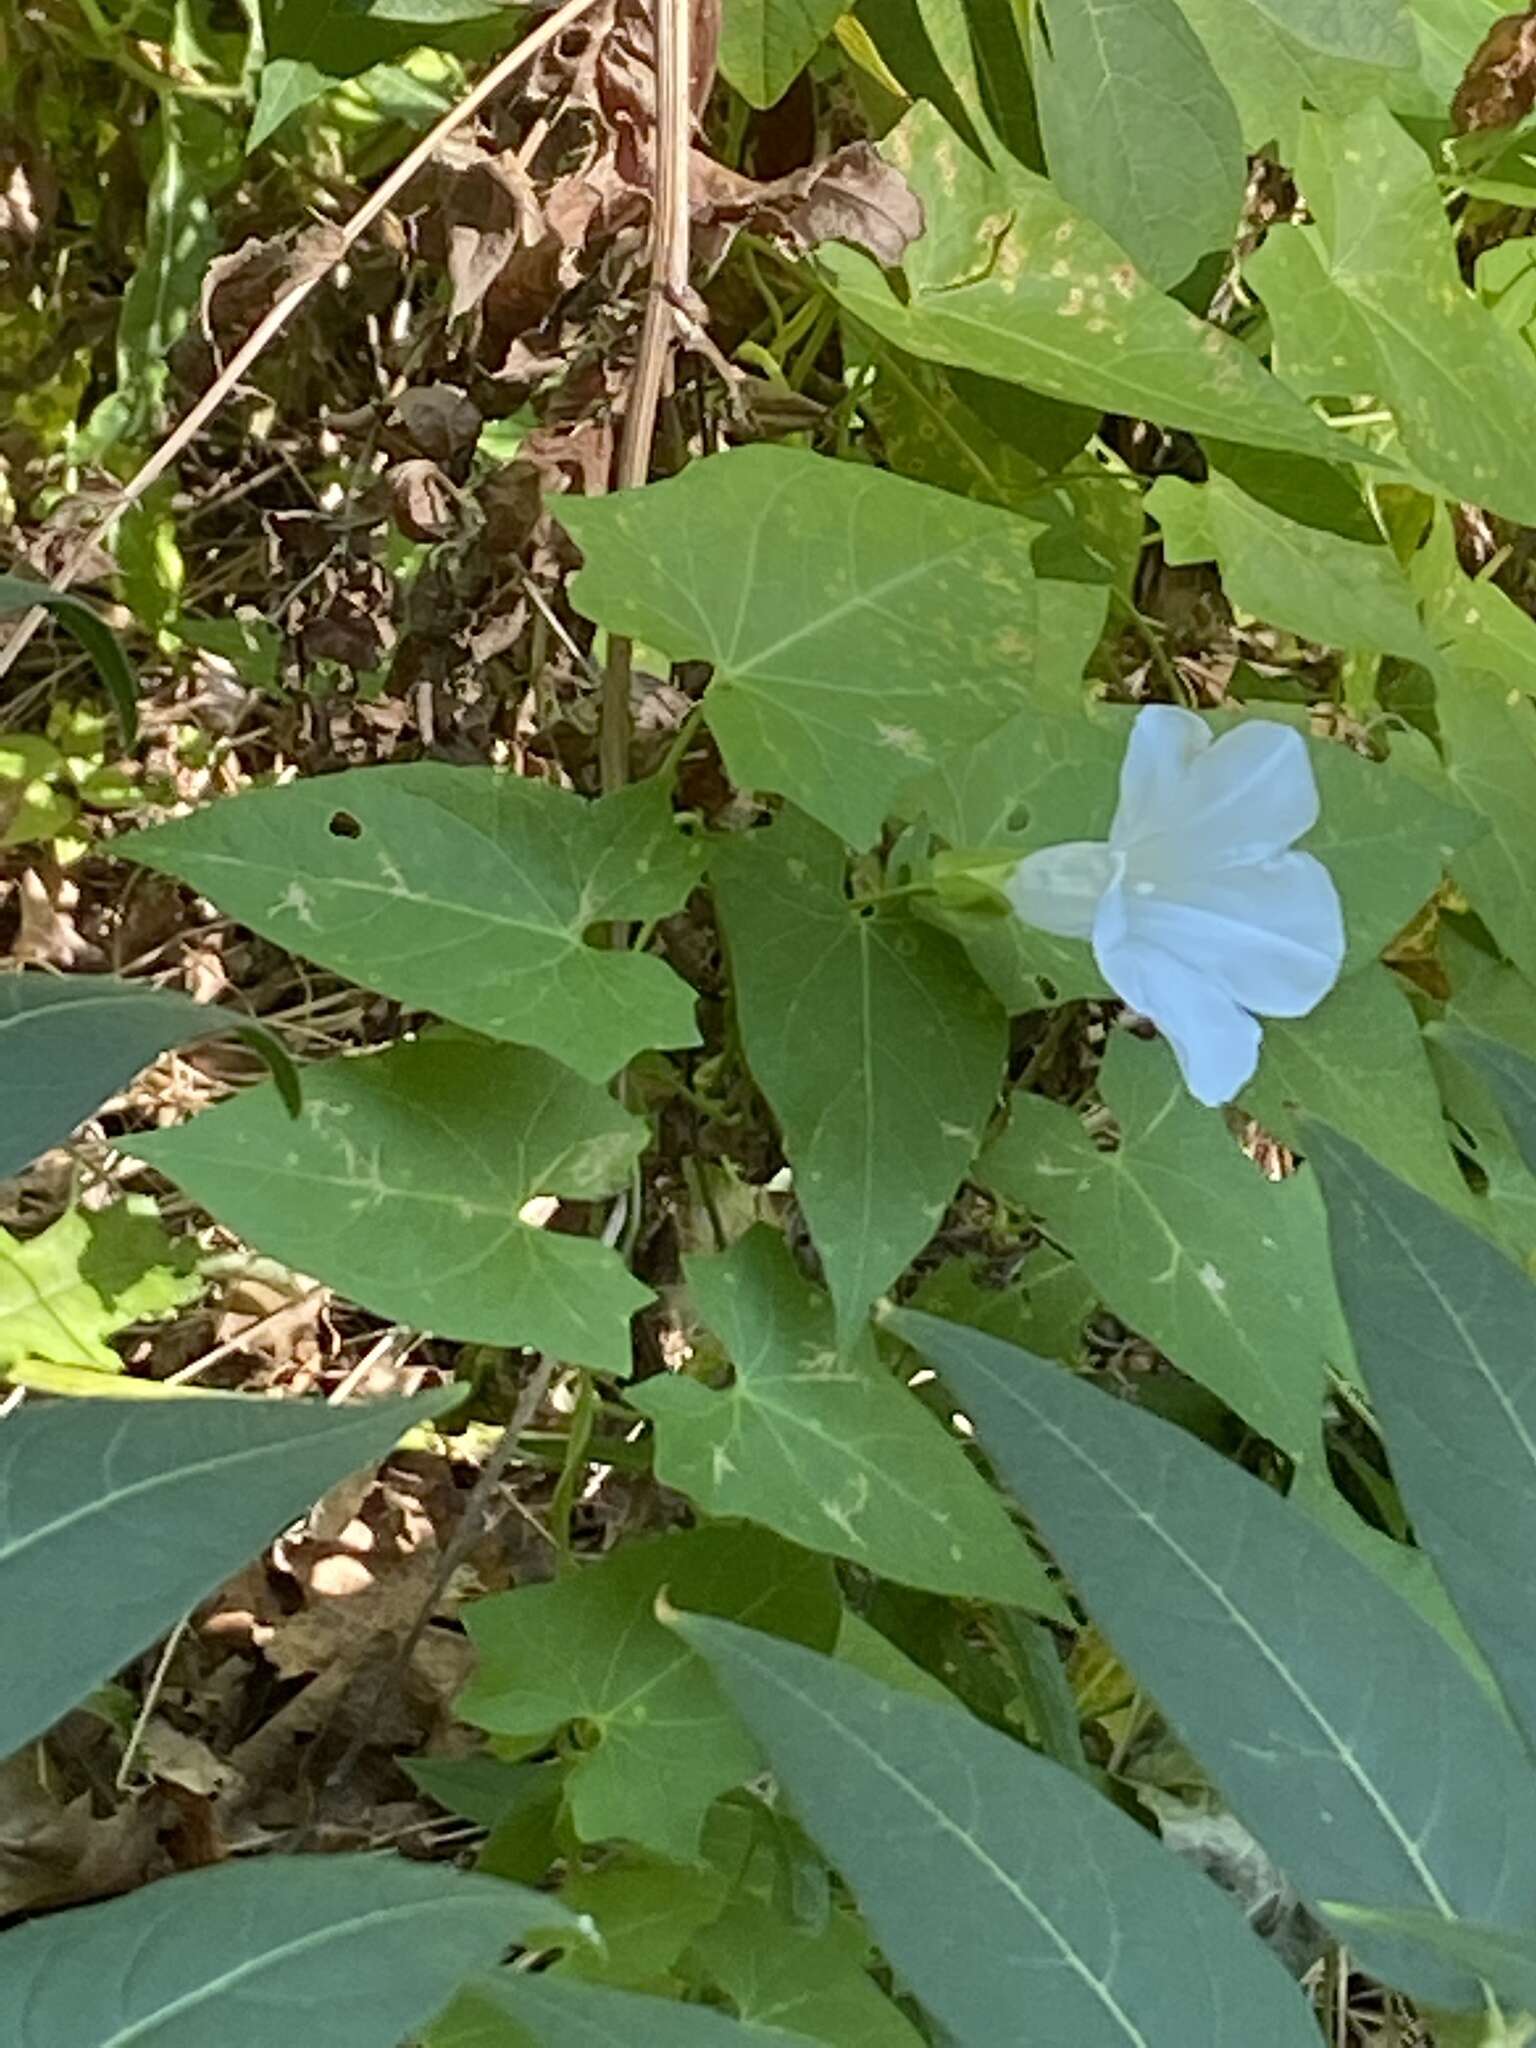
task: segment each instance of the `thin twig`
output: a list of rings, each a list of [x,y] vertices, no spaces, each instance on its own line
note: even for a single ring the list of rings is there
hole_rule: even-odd
[[[616,490],[640,486],[647,482],[659,405],[678,328],[677,309],[687,301],[690,263],[689,167],[691,136],[690,71],[690,0],[652,0],[656,117],[653,152],[653,210],[650,280],[633,382],[626,409],[614,479]],[[632,642],[622,637],[611,641],[601,705],[599,757],[603,791],[619,789],[627,779],[631,720]]]
[[[343,259],[435,153],[441,144],[592,5],[594,0],[567,0],[506,54],[403,158],[340,230],[321,264],[288,287],[227,363],[210,388],[115,497],[108,511],[85,530],[52,579],[53,590],[68,589],[121,514],[142,498],[194,440],[282,330],[293,313]],[[0,651],[0,678],[5,677],[48,613],[40,606],[25,614]]]

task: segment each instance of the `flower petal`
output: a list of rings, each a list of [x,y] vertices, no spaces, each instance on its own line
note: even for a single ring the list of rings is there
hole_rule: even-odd
[[[1173,955],[1236,1002],[1262,1015],[1299,1018],[1314,1009],[1337,981],[1345,953],[1345,932],[1338,894],[1329,871],[1310,854],[1292,853],[1246,867],[1219,869],[1196,880],[1182,880],[1168,892],[1130,872],[1121,891],[1128,935],[1136,942]]]
[[[1172,883],[1191,873],[1207,874],[1214,869],[1246,865],[1282,854],[1317,821],[1320,799],[1306,743],[1298,731],[1276,723],[1256,719],[1225,733],[1206,750],[1191,757],[1186,772],[1155,819],[1139,803],[1134,846],[1122,834],[1118,813],[1110,843],[1126,848],[1137,871],[1146,878]]]
[[[1167,705],[1150,705],[1141,709],[1132,725],[1120,777],[1118,806],[1111,830],[1110,844],[1117,849],[1129,847],[1145,836],[1158,834],[1178,823],[1183,814],[1185,784],[1192,767],[1212,746],[1212,736],[1205,722],[1189,711]]]
[[[1021,860],[1006,883],[1006,893],[1016,914],[1025,922],[1061,937],[1090,938],[1099,901],[1123,865],[1103,841],[1062,842],[1039,850]]]
[[[1107,981],[1128,1005],[1150,1018],[1170,1043],[1187,1088],[1202,1105],[1216,1107],[1231,1100],[1254,1074],[1258,1061],[1262,1030],[1257,1020],[1208,978],[1175,957],[1130,936],[1107,904],[1106,934],[1095,933],[1094,954]]]

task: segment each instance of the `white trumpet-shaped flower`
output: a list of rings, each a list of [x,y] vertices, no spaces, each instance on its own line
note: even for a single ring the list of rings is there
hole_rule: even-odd
[[[1021,860],[1005,886],[1009,901],[1022,920],[1059,936],[1090,939],[1100,971],[1118,996],[1152,1021],[1170,1041],[1187,1086],[1198,1101],[1213,1106],[1229,1101],[1255,1072],[1261,1042],[1259,1016],[1298,1017],[1312,1011],[1338,979],[1346,945],[1340,903],[1332,878],[1320,861],[1292,846],[1317,820],[1320,798],[1304,740],[1287,726],[1255,720],[1214,738],[1200,717],[1172,706],[1148,706],[1135,719],[1122,769],[1118,805],[1107,842],[1072,842],[1045,847]]]

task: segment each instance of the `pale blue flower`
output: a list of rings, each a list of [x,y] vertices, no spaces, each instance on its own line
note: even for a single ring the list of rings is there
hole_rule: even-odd
[[[1252,1078],[1262,1037],[1258,1016],[1300,1017],[1314,1009],[1338,979],[1346,946],[1341,908],[1332,877],[1315,857],[1291,849],[1317,820],[1320,799],[1305,741],[1287,726],[1257,720],[1215,738],[1200,717],[1172,706],[1148,706],[1134,722],[1121,774],[1119,800],[1108,842],[1072,842],[1045,847],[1021,860],[1006,885],[1010,903],[1022,920],[1059,936],[1091,939],[1098,967],[1115,993],[1168,1037],[1190,1093],[1209,1106],[1227,1102]]]

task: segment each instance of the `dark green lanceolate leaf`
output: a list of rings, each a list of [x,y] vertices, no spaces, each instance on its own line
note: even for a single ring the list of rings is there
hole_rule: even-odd
[[[1536,814],[1536,703],[1492,673],[1451,664],[1438,677],[1436,704],[1450,787],[1487,826],[1483,834],[1462,848],[1450,866],[1453,875],[1506,954],[1529,977],[1536,977],[1536,837],[1530,825]]]
[[[840,1354],[830,1301],[800,1276],[780,1234],[758,1225],[727,1253],[686,1261],[687,1281],[700,1314],[721,1339],[735,1372],[730,1389],[715,1391],[681,1374],[654,1378],[633,1391],[630,1403],[656,1422],[656,1476],[714,1516],[742,1515],[812,1548],[849,1559],[878,1575],[934,1591],[990,1599],[1066,1619],[1066,1609],[1000,1504],[940,1422],[880,1364],[871,1334],[862,1330]]]
[[[1464,287],[1435,169],[1422,150],[1382,104],[1376,103],[1343,121],[1313,115],[1304,124],[1299,173],[1329,264],[1329,274],[1369,335],[1377,364],[1370,388],[1393,411],[1406,455],[1426,478],[1455,495],[1524,523],[1536,519],[1536,483],[1507,427],[1536,403],[1536,372],[1530,350]]]
[[[1035,2048],[1142,2048],[1165,2041],[1183,2048],[1229,2048],[1238,2031],[1255,2048],[1301,2048],[1316,2035],[1305,2003],[1278,1963],[1247,1933],[1229,1903],[1073,1775],[961,1712],[883,1685],[846,1665],[735,1626],[684,1613],[674,1626],[701,1655],[758,1739],[807,1828],[849,1881],[888,1960],[961,2048],[996,2048],[1011,2014]]]
[[[1244,1093],[1244,1106],[1283,1142],[1300,1148],[1298,1109],[1338,1129],[1361,1146],[1386,1169],[1469,1222],[1478,1221],[1478,1204],[1456,1165],[1436,1083],[1413,1008],[1402,985],[1386,967],[1374,962],[1342,981],[1308,1018],[1266,1021],[1259,1073]]]
[[[277,1041],[234,1011],[197,1003],[179,994],[102,976],[25,973],[0,977],[0,1179],[17,1172],[42,1153],[67,1139],[77,1126],[164,1051],[226,1033],[241,1035],[269,1062],[293,1110],[298,1108],[298,1079]]]
[[[1328,1902],[1329,1917],[1349,1936],[1352,1929],[1363,1929],[1378,1937],[1411,1940],[1444,1957],[1446,1961],[1478,1976],[1512,2012],[1536,2012],[1536,1937],[1524,1930],[1514,1931],[1459,1920],[1451,1921],[1422,1910],[1385,1911],[1352,1904]],[[1501,2041],[1512,2044],[1519,2041],[1519,2027],[1512,2033],[1492,2034],[1494,2048]],[[1481,2042],[1488,2043],[1491,2036],[1484,2034]]]
[[[1436,1035],[1442,1044],[1477,1068],[1492,1090],[1528,1170],[1536,1176],[1536,1061],[1530,1050],[1523,1052],[1497,1035],[1457,1021],[1454,1005],[1447,1022]]]
[[[765,2028],[781,2028],[835,2048],[921,2048],[925,2038],[868,1976],[869,1942],[858,1921],[834,1908],[820,1927],[790,1921],[773,1908],[774,1877],[782,1893],[782,1871],[754,1889],[746,1889],[697,1936],[689,1951],[689,1962],[731,1998],[743,2020]]]
[[[132,748],[138,737],[137,685],[117,637],[93,607],[73,595],[16,576],[0,575],[0,616],[43,607],[70,632],[90,658],[116,712],[124,746]]]
[[[104,1341],[130,1324],[162,1317],[198,1294],[201,1284],[189,1271],[195,1248],[172,1244],[149,1197],[133,1197],[100,1210],[71,1209],[37,1235],[22,1241],[0,1228],[0,1369],[38,1360],[117,1373],[124,1362]]]
[[[461,1995],[429,2036],[430,2048],[809,2048],[805,2036],[737,2020],[718,2010],[611,1988],[576,1984],[548,1973],[503,1972],[478,1980]]]
[[[720,29],[719,62],[725,77],[752,106],[765,109],[780,99],[830,32],[842,9],[841,0],[725,0]]]
[[[769,829],[722,846],[713,864],[747,1060],[781,1126],[798,1197],[823,1260],[840,1326],[850,1329],[932,1235],[977,1148],[1000,1083],[1005,1049],[1004,1016],[950,939],[896,907],[860,911],[844,894],[842,847],[810,821],[789,814]]]
[[[1488,1239],[1394,1177],[1358,1148],[1321,1123],[1305,1123],[1305,1144],[1325,1188],[1339,1289],[1408,1515],[1523,1729],[1536,1737],[1536,1599],[1527,1562],[1536,1533],[1536,1285]]]
[[[1324,1219],[1317,1188],[1305,1175],[1270,1183],[1236,1145],[1220,1112],[1203,1109],[1189,1097],[1166,1047],[1120,1032],[1113,1036],[1100,1078],[1101,1094],[1120,1126],[1121,1143],[1114,1153],[1099,1152],[1073,1112],[1034,1096],[1015,1097],[1008,1131],[984,1154],[977,1173],[987,1186],[1041,1217],[1050,1237],[1070,1250],[1109,1308],[1256,1428],[1300,1460],[1317,1456],[1322,1400],[1329,1372],[1346,1366],[1350,1347],[1328,1273]]]
[[[1147,278],[1164,289],[1178,283],[1208,252],[1230,247],[1240,211],[1248,170],[1238,114],[1201,43],[1173,0],[1040,0],[1030,10],[1035,94],[1051,179],[1065,201],[1107,231]]]
[[[468,1975],[490,1966],[515,1939],[566,1919],[555,1902],[515,1886],[392,1858],[334,1855],[262,1858],[162,1880],[115,1901],[35,1922],[0,1938],[0,2025],[11,2048],[207,2048],[268,2048],[289,2035],[295,2014],[323,2012],[326,2048],[388,2048],[432,2019]]]
[[[1518,1735],[1449,1644],[1311,1518],[1177,1428],[983,1335],[908,1313],[893,1317],[894,1328],[933,1362],[972,1418],[983,1442],[1124,1662],[1154,1697],[1239,1817],[1310,1900],[1345,1897],[1518,1926],[1536,1911],[1536,1785]],[[1433,2004],[1454,2008],[1478,2003],[1476,1982],[1406,1942],[1361,1940],[1361,1967]]]
[[[1219,565],[1224,591],[1235,605],[1267,622],[1328,645],[1393,654],[1431,667],[1437,660],[1435,647],[1421,622],[1410,583],[1389,546],[1368,544],[1285,517],[1216,472],[1203,486],[1170,477],[1159,480],[1147,497],[1147,510],[1161,527],[1165,557],[1174,565],[1213,560]]]
[[[407,1426],[442,1405],[441,1399],[338,1407],[211,1396],[204,1400],[124,1406],[111,1400],[25,1407],[0,1433],[0,1608],[6,1618],[7,1679],[0,1700],[0,1755],[8,1755],[46,1729],[151,1642],[337,1480],[383,1456]],[[68,1617],[61,1617],[60,1588],[69,1588]],[[66,2030],[45,2044],[83,2038]]]
[[[575,1721],[588,1724],[594,1739],[572,1764],[568,1779],[569,1814],[580,1839],[594,1842],[620,1835],[684,1862],[696,1858],[703,1817],[715,1799],[759,1769],[759,1754],[700,1660],[654,1618],[658,1594],[830,1647],[837,1633],[839,1602],[831,1564],[760,1530],[717,1526],[635,1543],[552,1584],[526,1587],[477,1602],[465,1617],[480,1658],[477,1675],[457,1704],[462,1717],[492,1733],[524,1739],[542,1738]]]
[[[494,770],[420,763],[347,772],[229,798],[122,844],[133,859],[189,882],[230,914],[283,946],[396,998],[490,1036],[541,1047],[592,1080],[605,1080],[640,1049],[696,1043],[692,991],[659,958],[587,944],[587,933],[610,920],[657,918],[679,908],[699,874],[699,854],[675,829],[666,790],[655,779],[596,802]]]
[[[326,1063],[306,1075],[304,1114],[291,1120],[270,1088],[253,1090],[174,1129],[125,1141],[130,1152],[161,1170],[250,1245],[317,1277],[385,1317],[463,1341],[539,1349],[620,1376],[630,1371],[629,1318],[650,1296],[606,1245],[524,1223],[519,1212],[538,1194],[590,1201],[622,1189],[646,1140],[646,1126],[597,1088],[540,1053],[444,1036]]]
[[[859,847],[873,844],[899,790],[946,752],[979,742],[1031,699],[1031,668],[1037,648],[1034,543],[1042,524],[866,467],[757,445],[695,463],[681,476],[640,491],[561,503],[560,514],[587,558],[571,589],[578,608],[612,632],[632,635],[675,659],[706,659],[716,664],[705,712],[734,779],[744,787],[781,792]]]
[[[930,228],[907,256],[907,298],[900,298],[875,264],[851,249],[827,247],[820,256],[841,306],[888,341],[914,355],[1025,385],[1052,397],[1253,445],[1337,458],[1337,446],[1329,431],[1239,343],[1156,291],[1108,234],[1067,205],[1050,184],[1010,161],[994,171],[971,154],[931,108],[916,108],[881,146],[925,202]]]

